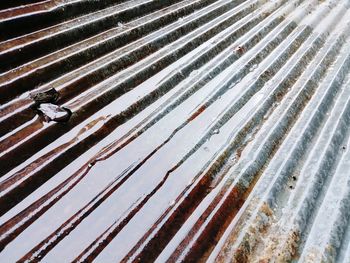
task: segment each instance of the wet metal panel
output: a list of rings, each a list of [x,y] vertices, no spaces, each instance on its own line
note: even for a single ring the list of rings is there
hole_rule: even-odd
[[[314,262],[350,263],[350,0],[36,0],[3,0],[0,4],[0,262]]]

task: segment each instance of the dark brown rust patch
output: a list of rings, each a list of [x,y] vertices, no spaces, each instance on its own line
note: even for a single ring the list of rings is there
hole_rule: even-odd
[[[61,0],[53,0],[49,1],[39,0],[27,0],[23,3],[21,4],[25,4],[27,5],[15,6],[17,1],[17,3],[18,4],[24,0],[10,0],[11,4],[6,6],[9,7],[13,7],[13,8],[2,11],[0,11],[0,20],[5,19],[11,18],[22,15],[30,15],[35,12],[48,10],[49,9],[55,6],[59,3],[63,1]],[[9,2],[6,0],[4,0],[4,2]],[[33,2],[33,4],[28,3]],[[35,2],[39,2],[40,3],[34,3]],[[0,7],[1,9],[1,5],[0,3]]]
[[[234,187],[219,209],[210,221],[206,226],[204,230],[196,241],[190,249],[184,260],[187,262],[195,262],[199,260],[204,262],[214,248],[220,238],[227,227],[231,222],[240,209],[244,202],[244,196],[239,188]],[[179,247],[176,253],[172,256],[170,260],[176,261],[176,255],[182,251],[189,243],[190,239],[186,238],[182,244]],[[204,224],[207,219],[208,214],[207,216],[205,212],[197,222],[193,230],[197,229],[195,232]],[[208,210],[213,210],[217,205],[218,199],[211,204]],[[221,196],[216,197],[221,199]],[[193,236],[190,233],[189,237]]]
[[[185,191],[177,198],[176,203],[182,198],[184,198],[180,205],[174,210],[166,221],[150,241],[146,244],[144,248],[135,258],[134,262],[153,262],[159,255],[179,229],[190,216],[207,194],[207,190],[210,186],[211,180],[210,176],[203,176],[195,187],[191,191],[187,196]],[[172,208],[173,207],[169,207],[156,223],[153,226],[142,238],[130,252],[126,256],[121,262],[127,262],[128,260],[146,240],[151,233],[155,230],[164,218],[168,215]]]
[[[245,48],[243,46],[239,46],[235,48],[235,52],[239,55],[243,55],[245,51]]]
[[[2,152],[10,148],[25,138],[27,138],[38,130],[42,128],[43,128],[43,124],[40,120],[38,117],[35,121],[17,132],[11,135],[5,139],[1,141],[0,142],[0,152]]]
[[[196,110],[196,112],[192,114],[188,120],[188,121],[192,121],[193,120],[203,112],[206,108],[205,104],[204,106],[203,104],[201,107]]]

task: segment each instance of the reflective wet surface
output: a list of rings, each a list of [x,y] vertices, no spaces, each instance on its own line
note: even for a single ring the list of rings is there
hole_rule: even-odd
[[[0,262],[155,262],[345,262],[350,258],[350,183],[349,171],[350,81],[349,2],[337,0],[248,1],[214,0],[132,0],[126,1],[96,0],[17,1],[0,3]]]

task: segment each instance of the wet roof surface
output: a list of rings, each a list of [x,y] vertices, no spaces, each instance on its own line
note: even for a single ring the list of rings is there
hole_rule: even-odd
[[[121,262],[194,262],[350,262],[350,40],[350,2],[346,0],[246,0],[46,0],[2,0],[0,7],[0,262]]]

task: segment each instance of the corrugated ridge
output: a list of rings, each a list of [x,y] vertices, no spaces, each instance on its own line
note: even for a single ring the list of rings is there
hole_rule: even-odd
[[[253,1],[203,0],[163,1],[54,0],[48,1],[2,3],[0,13],[0,104],[0,236],[1,262],[24,261],[69,262],[153,261],[286,262],[348,262],[349,248],[349,126],[350,122],[349,85],[349,2],[337,0]],[[60,94],[58,105],[71,109],[72,115],[67,123],[47,122],[39,115],[29,93],[55,88]]]

